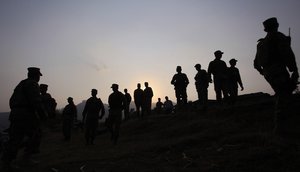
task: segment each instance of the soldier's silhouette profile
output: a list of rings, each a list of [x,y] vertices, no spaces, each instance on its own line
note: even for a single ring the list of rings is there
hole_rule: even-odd
[[[146,115],[150,115],[151,113],[152,99],[153,95],[153,91],[151,87],[150,87],[148,82],[145,82],[144,85],[145,87],[144,92],[144,96],[143,111],[144,113],[142,114]]]
[[[275,108],[275,122],[274,133],[282,137],[285,134],[287,126],[286,121],[289,115],[287,111],[288,106],[293,90],[295,90],[297,86],[299,75],[294,53],[293,52],[290,45],[291,40],[289,36],[285,36],[282,32],[278,32],[279,25],[276,18],[273,17],[268,19],[263,22],[264,30],[267,34],[265,37],[259,40],[257,46],[257,50],[254,62],[254,67],[259,73],[263,75],[266,80],[270,85],[274,91],[276,99]],[[292,72],[291,76],[289,72]]]
[[[104,106],[101,99],[96,97],[98,92],[96,89],[92,89],[91,92],[92,97],[89,98],[86,102],[84,109],[82,113],[83,118],[82,120],[85,125],[85,135],[86,145],[92,144],[93,145],[94,144],[94,140],[96,136],[96,133],[98,125],[98,120],[103,118],[104,114],[105,116],[105,111]],[[100,114],[100,110],[101,112],[101,117]]]
[[[73,101],[73,99],[72,97],[68,97],[67,102],[68,100],[68,105],[65,106],[62,113],[62,119],[63,123],[62,124],[64,139],[67,141],[69,141],[71,137],[71,133],[73,125],[75,120],[74,120],[77,115],[77,108]]]
[[[115,145],[117,143],[119,136],[120,127],[122,120],[122,112],[126,104],[126,99],[123,93],[122,93],[117,89],[119,88],[118,84],[112,84],[111,89],[112,87],[113,93],[110,94],[108,100],[109,108],[109,115],[107,120],[107,124],[108,128],[111,133],[111,139]]]
[[[195,84],[198,95],[198,99],[199,103],[201,109],[206,110],[208,101],[208,94],[209,78],[207,72],[203,69],[201,69],[201,65],[199,64],[197,64],[194,66],[197,71],[197,73],[194,78],[195,80]]]
[[[215,58],[214,60],[209,63],[208,69],[208,73],[210,82],[212,82],[211,75],[213,75],[214,91],[215,89],[216,96],[216,100],[219,102],[223,101],[222,100],[222,93],[223,95],[223,99],[227,99],[228,95],[227,86],[227,67],[226,63],[222,60],[221,60],[223,53],[222,51],[218,50],[214,52]]]
[[[141,84],[139,82],[137,85],[137,89],[135,89],[134,94],[134,101],[136,108],[136,112],[138,117],[141,117],[143,112],[144,96],[144,92],[141,88]]]
[[[228,88],[229,100],[230,104],[234,104],[238,95],[238,84],[240,87],[242,92],[244,89],[240,74],[239,69],[235,67],[236,65],[237,60],[233,58],[229,61],[230,65],[230,67],[228,69]]]
[[[170,100],[169,100],[168,96],[165,96],[164,107],[164,112],[165,114],[169,114],[173,112],[174,108],[173,102]]]
[[[124,111],[124,116],[125,120],[127,120],[131,117],[129,116],[130,114],[129,113],[130,105],[132,98],[130,94],[129,94],[127,89],[124,89],[124,93],[126,94],[124,94],[126,99],[126,103]]]
[[[28,137],[25,147],[24,155],[25,159],[30,163],[37,163],[31,157],[37,147],[36,142],[36,135],[39,134],[40,128],[40,119],[45,118],[46,114],[45,110],[43,108],[42,101],[40,93],[39,85],[38,83],[42,75],[39,68],[33,67],[29,67],[28,72],[27,79],[21,81],[16,87],[9,101],[9,103],[11,110],[9,118],[10,122],[9,135],[9,139],[7,147],[4,151],[2,158],[2,160],[4,163],[4,169],[9,171],[15,167],[11,163],[16,157],[25,137]]]
[[[47,111],[49,119],[50,118],[55,118],[56,114],[56,108],[57,104],[55,99],[51,96],[51,94],[47,92],[48,90],[48,85],[46,84],[40,84],[40,88],[42,100],[44,106],[46,111]]]
[[[161,102],[161,98],[158,98],[158,102],[157,100],[155,109],[156,113],[160,114],[162,111],[163,107],[163,103]]]
[[[177,98],[177,104],[178,106],[187,104],[187,92],[186,90],[189,83],[189,81],[187,75],[184,73],[182,73],[182,69],[181,66],[177,66],[176,69],[177,72],[173,77],[171,81],[171,84],[174,85],[176,100]]]

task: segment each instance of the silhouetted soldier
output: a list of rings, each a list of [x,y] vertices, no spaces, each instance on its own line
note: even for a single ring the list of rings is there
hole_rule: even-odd
[[[294,54],[291,48],[290,43],[290,37],[285,35],[278,31],[279,23],[278,25],[277,19],[274,17],[268,19],[263,22],[264,30],[268,33],[264,38],[259,40],[257,46],[257,51],[256,56],[254,62],[254,68],[259,71],[260,74],[262,74],[275,92],[276,101],[275,110],[275,123],[274,132],[279,135],[283,135],[285,131],[286,125],[286,119],[288,118],[287,109],[293,90],[295,90],[297,86],[299,76]],[[287,69],[287,67],[291,73],[292,71],[291,77]]]
[[[236,59],[232,59],[228,62],[230,63],[230,67],[228,69],[228,86],[229,100],[231,104],[234,104],[238,95],[238,84],[240,87],[242,92],[244,89],[240,74],[239,69],[235,67],[236,65],[237,60]]]
[[[55,118],[56,114],[56,108],[57,104],[55,99],[53,98],[52,97],[47,91],[48,91],[48,85],[44,84],[40,84],[40,88],[42,100],[44,106],[46,111],[47,111],[49,119],[50,118]]]
[[[198,97],[199,105],[202,106],[202,107],[204,111],[207,107],[208,98],[208,94],[209,78],[207,72],[203,69],[201,69],[201,65],[196,63],[195,68],[197,71],[197,73],[194,78],[195,80],[195,84],[198,95]]]
[[[173,103],[171,100],[169,100],[168,96],[165,96],[164,107],[164,111],[167,115],[168,114],[172,113],[174,108]]]
[[[9,103],[11,110],[9,118],[10,122],[9,139],[7,147],[3,154],[2,160],[4,163],[4,169],[10,170],[12,168],[11,163],[16,157],[19,150],[23,142],[25,137],[29,137],[27,143],[25,146],[25,152],[24,157],[32,163],[37,163],[30,158],[36,149],[36,135],[40,133],[40,119],[45,118],[47,114],[43,108],[38,81],[42,75],[39,68],[34,67],[30,67],[28,70],[28,78],[20,82],[16,87],[9,101]]]
[[[111,93],[108,99],[109,107],[109,115],[107,121],[107,125],[111,133],[111,140],[112,140],[114,144],[116,144],[119,137],[119,133],[120,127],[122,120],[122,112],[126,104],[126,99],[124,95],[119,91],[118,90],[119,87],[118,84],[112,84],[111,89],[112,87],[113,93]]]
[[[158,98],[158,103],[157,101],[155,109],[158,114],[160,114],[162,112],[163,104],[161,101],[161,98]]]
[[[144,106],[143,104],[144,108],[143,106],[144,115],[150,115],[151,113],[152,99],[153,95],[153,91],[151,87],[150,88],[148,82],[145,82],[144,85],[145,85],[144,94]]]
[[[177,66],[176,70],[177,72],[173,77],[171,81],[171,84],[174,85],[175,93],[177,101],[177,105],[179,106],[183,104],[187,104],[187,93],[186,89],[189,83],[189,81],[187,75],[184,73],[182,73],[182,69],[181,66]]]
[[[137,116],[140,117],[144,115],[142,114],[140,113],[143,113],[143,106],[142,108],[144,101],[144,92],[141,88],[141,84],[139,83],[137,84],[137,88],[134,92],[134,101],[136,108]]]
[[[223,94],[223,98],[226,99],[227,99],[228,95],[227,86],[227,67],[226,63],[222,60],[221,60],[223,52],[219,50],[218,50],[214,52],[215,58],[214,60],[209,63],[208,69],[208,73],[210,82],[212,82],[211,75],[212,73],[213,75],[214,89],[216,93],[216,100],[219,102],[223,101],[222,100],[222,92]]]
[[[89,98],[86,102],[84,109],[82,113],[83,119],[82,119],[85,124],[85,135],[86,143],[87,145],[91,144],[93,145],[94,144],[94,140],[96,136],[96,133],[98,125],[98,120],[103,118],[105,111],[104,106],[101,100],[101,99],[96,97],[97,93],[97,91],[96,89],[92,89],[91,93],[92,97]],[[101,116],[99,116],[100,110],[101,112]]]
[[[63,134],[66,141],[69,141],[71,137],[71,131],[73,126],[74,120],[77,115],[77,108],[73,101],[73,99],[74,98],[70,97],[67,99],[68,103],[63,110],[62,117],[63,123],[62,128],[63,126]]]
[[[132,98],[130,94],[129,94],[127,89],[124,89],[124,91],[127,105],[126,103],[124,111],[124,116],[125,120],[128,120],[130,118],[129,113],[130,105]]]

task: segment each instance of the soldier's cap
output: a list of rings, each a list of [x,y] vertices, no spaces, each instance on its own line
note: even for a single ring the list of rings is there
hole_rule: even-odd
[[[237,62],[237,60],[233,58],[233,60],[232,58],[229,62],[230,64],[236,62]]]
[[[92,89],[91,92],[97,92],[97,89]]]
[[[275,17],[271,17],[273,18],[270,18],[264,21],[263,23],[265,30],[267,30],[271,28],[277,28],[279,25],[277,21],[277,18]]]
[[[112,84],[111,88],[118,88],[119,87],[118,84]]]
[[[28,73],[35,74],[39,74],[41,77],[42,75],[41,71],[40,73],[40,68],[34,67],[29,67],[28,69]]]
[[[193,67],[198,68],[202,67],[201,66],[200,64],[197,64]]]
[[[40,88],[43,89],[43,88],[47,89],[48,87],[48,85],[46,84],[40,84]]]
[[[213,53],[215,54],[223,54],[223,52],[219,50],[218,50]]]
[[[68,97],[67,101],[68,100],[73,100],[73,98],[72,97]]]

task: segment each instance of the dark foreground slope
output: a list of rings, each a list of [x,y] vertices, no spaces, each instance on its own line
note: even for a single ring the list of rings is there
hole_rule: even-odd
[[[103,133],[98,136],[96,140],[96,144],[92,146],[85,146],[83,132],[79,130],[73,132],[73,139],[69,142],[63,142],[59,124],[51,129],[44,128],[44,136],[41,151],[35,158],[40,159],[41,163],[33,167],[23,167],[24,171],[40,171],[47,172],[51,171],[74,172],[78,171],[93,172],[174,172],[189,171],[218,172],[229,171],[249,172],[262,171],[267,172],[300,171],[300,161],[299,152],[294,145],[298,143],[297,134],[290,136],[288,144],[279,140],[272,136],[273,104],[272,97],[262,94],[253,94],[239,97],[240,101],[236,106],[231,108],[225,107],[220,107],[212,103],[208,111],[204,113],[191,108],[180,111],[173,115],[153,115],[143,120],[137,119],[133,119],[122,124],[122,130],[120,134],[120,139],[117,145],[111,144],[109,133]],[[298,96],[291,105],[290,110],[299,113],[299,109],[300,101]],[[291,129],[296,130],[299,124],[299,120],[294,116],[290,123]]]

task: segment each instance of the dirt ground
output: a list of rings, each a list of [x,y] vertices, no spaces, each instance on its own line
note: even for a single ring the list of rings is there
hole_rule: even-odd
[[[198,110],[193,105],[170,115],[158,114],[154,113],[143,119],[134,118],[122,123],[120,137],[116,146],[111,142],[109,132],[99,132],[94,145],[85,145],[83,131],[79,129],[73,130],[71,142],[63,141],[60,122],[56,121],[44,129],[41,152],[33,157],[41,162],[34,166],[23,166],[21,171],[40,172],[110,172],[191,172],[235,172],[293,172],[300,171],[299,136],[300,100],[298,96],[290,105],[290,113],[295,115],[290,117],[289,125],[292,132],[284,139],[276,137],[272,134],[273,124],[273,97],[261,94],[239,97],[239,102],[233,106],[211,105],[207,111]],[[105,129],[102,124],[98,130]]]

